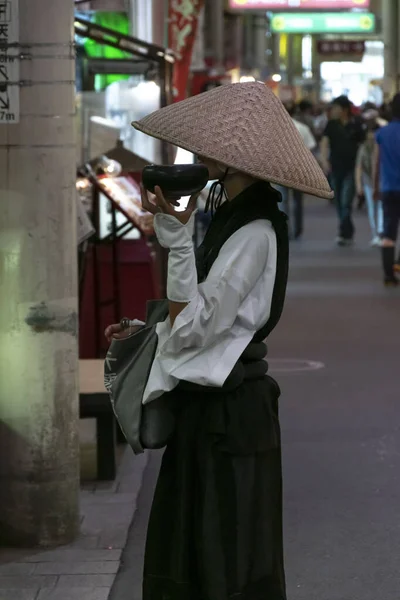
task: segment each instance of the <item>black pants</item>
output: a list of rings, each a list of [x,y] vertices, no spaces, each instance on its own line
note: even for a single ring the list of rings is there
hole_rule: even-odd
[[[394,279],[394,275],[393,271],[395,260],[395,245],[397,238],[400,219],[400,191],[390,191],[382,193],[383,218],[384,222],[383,233],[383,237],[393,242],[393,245],[389,246],[385,245],[382,248],[382,264],[386,282]]]
[[[304,220],[303,213],[303,192],[296,190],[292,190],[292,192],[287,188],[281,188],[280,190],[282,194],[282,210],[288,215],[290,231],[291,235],[295,238],[299,238],[303,232],[303,224]],[[290,196],[292,193],[293,205],[293,210],[291,210],[290,201]]]
[[[400,222],[400,191],[393,191],[391,192],[384,192],[382,196],[382,200],[384,220],[384,226],[383,237],[392,240],[394,243],[397,239],[399,222]]]
[[[295,238],[297,238],[302,235],[303,231],[303,193],[297,190],[293,190],[293,225],[294,223],[293,234]]]
[[[353,203],[355,195],[355,177],[353,171],[346,174],[338,173],[332,173],[332,183],[335,195],[335,200],[339,221],[339,236],[346,240],[351,240],[354,235],[354,226],[352,218]]]

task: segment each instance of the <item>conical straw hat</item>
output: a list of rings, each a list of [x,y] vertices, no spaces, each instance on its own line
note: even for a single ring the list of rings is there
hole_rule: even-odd
[[[221,86],[209,91],[163,108],[132,124],[137,130],[180,147],[200,156],[214,160],[257,178],[324,198],[331,198],[333,194],[325,176],[313,155],[306,147],[291,118],[280,101],[267,86],[261,83],[249,82]]]

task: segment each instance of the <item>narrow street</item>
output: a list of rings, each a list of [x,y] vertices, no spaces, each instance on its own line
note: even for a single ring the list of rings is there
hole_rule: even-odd
[[[333,243],[336,223],[334,212],[324,201],[310,201],[307,207],[304,241],[293,243],[287,304],[282,321],[270,340],[270,369],[282,388],[281,409],[284,452],[286,564],[289,600],[394,600],[399,597],[400,583],[400,511],[399,352],[400,327],[399,316],[400,290],[385,290],[382,284],[379,250],[370,249],[366,215],[357,216],[357,242],[354,248],[336,249]],[[142,554],[148,510],[159,461],[159,455],[152,455],[120,572],[111,595],[112,600],[141,600],[140,585]]]
[[[284,446],[285,512],[288,600],[387,600],[398,598],[400,588],[399,553],[400,518],[400,465],[398,352],[400,335],[399,309],[400,297],[398,290],[386,290],[382,284],[379,250],[370,249],[366,216],[359,220],[355,249],[334,248],[335,222],[323,202],[311,207],[304,242],[292,249],[290,285],[284,317],[270,344],[271,356],[323,362],[325,366],[319,370],[276,374],[282,386],[281,414]]]

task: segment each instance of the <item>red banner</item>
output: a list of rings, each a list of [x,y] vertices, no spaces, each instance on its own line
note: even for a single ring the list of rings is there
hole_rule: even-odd
[[[185,99],[187,92],[187,88],[194,44],[197,31],[199,13],[204,3],[204,0],[171,0],[169,4],[169,45],[175,54],[174,76],[173,80],[174,92],[174,101],[179,101]]]

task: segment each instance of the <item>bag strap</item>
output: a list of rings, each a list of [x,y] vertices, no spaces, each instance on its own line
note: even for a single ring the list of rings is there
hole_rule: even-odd
[[[151,300],[147,301],[146,308],[146,326],[152,326],[166,319],[168,315],[169,308],[167,299],[160,300]]]

